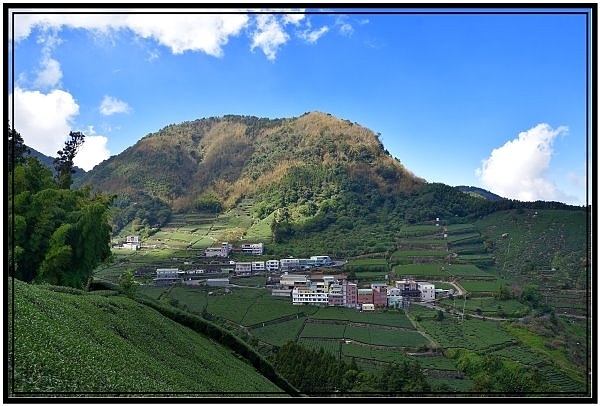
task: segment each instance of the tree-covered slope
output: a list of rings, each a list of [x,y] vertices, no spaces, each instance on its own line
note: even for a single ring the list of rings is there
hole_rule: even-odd
[[[368,178],[383,188],[391,187],[396,190],[405,190],[423,183],[422,179],[417,179],[385,151],[376,134],[360,125],[322,113],[312,112],[296,118],[286,119],[268,119],[244,116],[231,116],[203,119],[171,125],[143,138],[132,147],[100,164],[78,181],[76,185],[87,184],[110,193],[141,191],[169,202],[176,211],[192,209],[196,200],[205,193],[213,192],[225,206],[231,206],[242,197],[256,194],[266,187],[277,183],[293,169],[318,165],[328,168],[341,168],[361,178]]]
[[[232,208],[248,197],[253,202],[251,212],[257,222],[269,221],[275,250],[284,251],[293,246],[298,254],[319,251],[325,246],[329,253],[342,256],[392,249],[401,224],[431,220],[438,217],[453,221],[468,218],[473,219],[496,211],[521,207],[521,203],[507,199],[491,200],[465,193],[460,189],[437,183],[429,183],[415,176],[385,150],[377,134],[361,125],[320,112],[311,112],[295,118],[273,119],[230,115],[219,118],[209,118],[170,125],[145,137],[122,153],[102,163],[77,181],[76,185],[88,184],[97,189],[118,195],[113,204],[113,233],[123,230],[148,235],[166,223],[171,213],[187,213],[201,211],[214,213]],[[523,205],[533,208],[564,208],[561,204],[537,202]]]
[[[111,394],[139,392],[157,395],[178,392],[188,392],[199,395],[210,392],[214,395],[245,392],[281,392],[283,391],[244,361],[234,356],[230,350],[130,299],[120,296],[106,296],[44,285],[32,285],[10,279],[8,286],[8,297],[14,298],[14,306],[9,306],[8,320],[14,320],[13,340],[9,341],[8,384],[12,396],[50,395],[57,392],[62,396],[84,392]]]

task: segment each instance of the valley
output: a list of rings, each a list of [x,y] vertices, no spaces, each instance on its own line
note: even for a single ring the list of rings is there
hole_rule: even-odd
[[[199,285],[154,286],[152,279],[156,268],[176,268],[183,271],[201,268],[211,262],[203,258],[203,249],[222,241],[261,242],[265,244],[265,255],[251,258],[238,254],[231,258],[235,261],[253,261],[280,258],[269,248],[273,243],[265,226],[260,233],[260,221],[251,215],[249,202],[245,201],[238,207],[218,215],[175,215],[168,224],[142,242],[142,249],[133,252],[113,247],[113,263],[98,269],[94,278],[113,283],[125,269],[148,269],[146,276],[140,278],[138,293],[211,320],[241,337],[267,357],[290,340],[315,351],[324,350],[343,362],[353,362],[367,371],[380,371],[388,365],[415,360],[421,366],[434,392],[445,393],[484,391],[481,372],[469,372],[464,366],[464,359],[490,358],[500,362],[527,381],[519,381],[522,386],[504,387],[500,391],[551,393],[585,392],[585,350],[579,343],[586,341],[587,291],[560,287],[560,272],[546,271],[543,283],[531,287],[539,297],[535,304],[524,300],[518,287],[521,282],[522,270],[503,259],[505,234],[532,231],[532,225],[521,230],[517,223],[529,224],[532,215],[539,219],[546,216],[542,224],[544,228],[570,213],[559,211],[527,211],[518,214],[513,224],[500,223],[488,234],[490,219],[486,217],[472,223],[445,224],[444,220],[402,226],[394,250],[343,258],[345,265],[340,268],[321,268],[316,272],[324,274],[343,274],[361,287],[408,278],[433,283],[436,287],[454,294],[437,297],[435,303],[411,302],[407,309],[387,308],[366,312],[350,308],[307,305],[293,305],[290,297],[273,296],[266,279],[276,274],[260,272],[247,277],[236,277],[233,270],[192,277],[201,281]],[[210,287],[206,283],[207,278],[229,278],[230,286]],[[553,338],[542,345],[546,331],[553,331]],[[486,244],[501,248],[494,250],[485,249]]]
[[[59,184],[38,160],[21,159],[15,168],[11,185],[10,273],[15,344],[10,349],[10,386],[18,395],[59,393],[70,397],[98,391],[102,396],[137,391],[157,396],[173,387],[169,396],[332,396],[486,396],[589,397],[592,352],[590,209],[546,201],[524,202],[506,199],[477,188],[450,186],[417,178],[384,148],[378,135],[358,124],[316,111],[298,117],[274,120],[247,116],[214,117],[170,125],[141,139],[135,145],[84,174],[66,175]],[[158,382],[163,375],[169,384]]]

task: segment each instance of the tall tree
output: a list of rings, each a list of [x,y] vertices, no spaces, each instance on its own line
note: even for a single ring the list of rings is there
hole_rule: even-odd
[[[79,148],[84,142],[85,135],[80,132],[74,132],[70,131],[69,135],[71,139],[65,142],[65,145],[61,151],[58,151],[58,157],[53,160],[57,175],[57,181],[60,188],[65,189],[69,189],[71,185],[74,164],[73,161]]]
[[[26,156],[29,152],[29,150],[26,146],[22,137],[15,129],[11,128],[9,123],[8,127],[7,138],[7,151],[8,155],[7,159],[8,167],[8,171],[12,172],[15,165],[25,162]]]

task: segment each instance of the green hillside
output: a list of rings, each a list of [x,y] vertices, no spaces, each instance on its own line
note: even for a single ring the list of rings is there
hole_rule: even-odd
[[[486,245],[495,258],[496,266],[504,277],[521,282],[530,282],[534,275],[537,281],[547,280],[544,288],[585,289],[589,282],[586,278],[588,262],[592,252],[586,252],[586,247],[590,247],[588,240],[590,235],[591,226],[590,219],[585,210],[551,210],[518,209],[495,212],[481,219],[475,223],[481,233]]]
[[[14,320],[14,349],[9,348],[9,387],[17,397],[20,392],[25,396],[48,395],[59,392],[61,396],[86,393],[119,394],[135,392],[152,395],[187,393],[192,395],[232,396],[239,392],[279,393],[283,391],[226,348],[132,300],[121,296],[107,296],[45,285],[31,285],[15,280],[8,283],[8,296],[14,298],[14,308],[9,306],[9,320]]]
[[[265,240],[272,242],[270,254],[308,255],[325,247],[333,256],[352,256],[367,253],[393,251],[395,240],[403,225],[432,220],[437,217],[459,221],[477,218],[495,211],[520,207],[537,208],[564,208],[564,204],[543,202],[525,203],[504,199],[486,199],[463,192],[460,188],[426,181],[416,177],[385,149],[376,133],[356,123],[319,112],[311,112],[295,118],[275,119],[228,115],[173,124],[146,136],[125,151],[100,164],[75,182],[74,186],[90,185],[94,188],[116,196],[113,202],[112,219],[114,235],[138,234],[145,238],[167,225],[172,217],[181,214],[206,214],[217,216],[243,212],[248,224],[235,229],[231,235],[237,239],[253,237],[256,231]]]

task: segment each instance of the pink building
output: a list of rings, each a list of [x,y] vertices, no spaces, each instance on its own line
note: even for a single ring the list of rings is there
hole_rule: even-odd
[[[373,298],[371,303],[372,303],[377,307],[386,307],[387,305],[387,286],[385,285],[372,285],[372,296]]]
[[[344,281],[343,284],[343,289],[345,289],[345,305],[349,307],[352,307],[357,305],[358,303],[357,284],[355,283]]]

